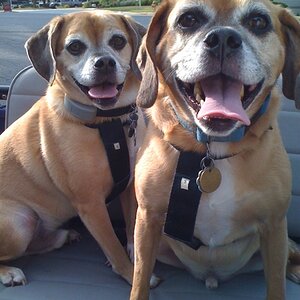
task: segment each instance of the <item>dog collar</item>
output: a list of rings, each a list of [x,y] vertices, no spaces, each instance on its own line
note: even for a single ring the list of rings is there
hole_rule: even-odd
[[[237,142],[241,140],[245,135],[248,129],[248,126],[244,125],[239,127],[233,131],[230,135],[223,137],[215,136],[211,136],[204,133],[199,127],[195,125],[191,125],[191,124],[181,119],[177,113],[173,106],[172,107],[181,126],[190,131],[193,132],[198,142],[206,143],[214,141],[217,142]],[[257,112],[252,118],[251,120],[251,124],[255,123],[267,110],[271,98],[271,94],[269,94],[264,101],[264,102],[260,108]]]
[[[97,116],[102,117],[119,117],[123,115],[128,114],[134,111],[135,111],[136,105],[137,104],[132,104],[127,106],[113,109],[106,110],[102,110],[91,105],[87,105],[83,104],[71,99],[66,95],[65,94],[64,102],[64,106],[67,110],[70,113],[75,117],[85,122],[92,122]]]

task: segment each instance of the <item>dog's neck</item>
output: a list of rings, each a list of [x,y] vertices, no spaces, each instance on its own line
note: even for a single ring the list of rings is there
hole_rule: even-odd
[[[66,95],[65,94],[64,101],[64,106],[67,111],[73,116],[85,123],[90,123],[94,121],[96,117],[120,117],[126,114],[128,114],[134,111],[136,106],[135,104],[131,104],[127,106],[113,109],[106,110],[102,110],[94,106],[90,105],[86,105],[78,102],[70,98]]]

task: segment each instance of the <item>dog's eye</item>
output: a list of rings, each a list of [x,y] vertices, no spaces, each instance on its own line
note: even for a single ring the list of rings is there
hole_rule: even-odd
[[[245,22],[247,27],[254,33],[260,35],[258,34],[262,34],[266,32],[270,29],[271,25],[271,23],[270,18],[266,15],[257,14],[253,14],[248,17]]]
[[[180,27],[184,29],[185,28],[191,28],[195,26],[198,22],[197,19],[194,14],[190,13],[185,13],[179,18],[178,23]]]
[[[115,35],[110,39],[109,44],[110,46],[116,50],[122,50],[124,48],[127,43],[127,41],[123,36],[119,35]]]
[[[256,30],[264,30],[268,25],[268,20],[265,18],[260,16],[256,16],[256,17],[251,18],[248,23],[249,27]]]
[[[76,41],[72,41],[67,47],[67,49],[72,55],[76,56],[80,55],[85,51],[86,47],[81,41],[75,40]]]

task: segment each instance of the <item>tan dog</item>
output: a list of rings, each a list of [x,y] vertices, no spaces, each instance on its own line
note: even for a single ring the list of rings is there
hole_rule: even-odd
[[[283,73],[283,93],[293,100],[299,88],[296,83],[300,68],[300,24],[288,11],[272,4],[269,0],[189,0],[175,1],[169,0],[163,2],[153,17],[141,49],[141,66],[143,70],[143,77],[137,103],[148,110],[150,121],[147,133],[137,161],[135,183],[138,206],[135,233],[135,269],[131,299],[149,299],[148,283],[157,255],[160,260],[173,265],[185,268],[211,288],[239,273],[255,269],[252,258],[261,250],[267,282],[267,300],[285,299],[285,280],[288,251],[286,212],[289,204],[291,185],[291,173],[288,159],[280,138],[276,116],[280,105],[280,98],[276,85],[277,78]],[[300,260],[299,250],[295,250],[288,268],[288,275],[299,282],[300,276],[300,266],[292,263]],[[192,211],[188,211],[190,200],[183,195],[175,204],[173,190],[175,184],[182,194],[193,191],[198,195],[192,199]],[[197,161],[184,168],[179,163],[183,164],[182,155],[192,155],[188,151],[196,153]],[[185,239],[184,226],[194,217],[193,230],[185,235],[190,237]],[[196,176],[186,177],[177,171],[182,167],[185,172],[196,171]],[[162,234],[163,230],[177,239]],[[194,249],[185,244],[193,245]]]
[[[26,254],[46,252],[60,247],[65,243],[77,237],[76,233],[58,228],[64,222],[78,214],[86,226],[102,248],[114,270],[130,283],[132,282],[133,266],[113,230],[106,207],[106,200],[115,184],[103,142],[97,129],[98,125],[111,120],[120,120],[126,124],[120,128],[126,140],[129,153],[126,157],[131,169],[133,169],[136,151],[141,140],[142,118],[138,121],[139,125],[135,131],[130,115],[136,118],[137,114],[133,106],[139,86],[139,73],[135,60],[139,45],[145,29],[129,17],[98,11],[99,12],[72,14],[55,18],[30,39],[26,45],[29,57],[37,71],[50,82],[46,96],[40,99],[29,111],[6,130],[0,138],[0,261],[7,261]],[[0,266],[0,280],[8,286],[26,283],[22,270],[5,266]],[[120,196],[122,204],[132,200],[132,172],[127,186]],[[123,144],[115,143],[115,151],[122,149]],[[127,136],[130,128],[135,133],[135,137]],[[121,168],[127,162],[119,161],[117,167]],[[113,131],[107,135],[113,137],[117,133]],[[132,246],[132,239],[129,235],[128,239]],[[125,217],[130,217],[126,210]]]

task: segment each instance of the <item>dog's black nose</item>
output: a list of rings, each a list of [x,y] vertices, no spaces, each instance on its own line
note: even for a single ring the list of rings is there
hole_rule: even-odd
[[[223,59],[229,56],[238,50],[242,47],[242,39],[239,33],[234,30],[230,28],[223,27],[221,28],[216,28],[209,32],[205,37],[203,42],[204,42],[206,49],[216,56],[219,59]]]
[[[116,66],[116,62],[115,61],[112,57],[108,56],[103,56],[96,60],[94,67],[96,70],[107,74],[112,72],[115,71]]]

